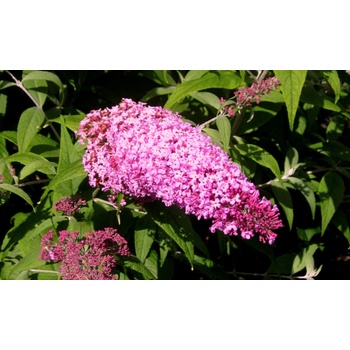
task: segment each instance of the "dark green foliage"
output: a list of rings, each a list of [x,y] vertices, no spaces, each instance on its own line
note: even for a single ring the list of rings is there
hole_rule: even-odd
[[[306,278],[327,279],[345,279],[350,277],[345,268],[349,265],[348,249],[350,245],[349,210],[350,148],[350,75],[343,71],[271,71],[265,72],[217,71],[1,71],[0,76],[0,173],[4,177],[0,184],[0,210],[1,220],[0,279],[59,279],[58,264],[50,264],[39,260],[41,237],[49,230],[78,230],[82,236],[88,232],[108,226],[116,228],[129,243],[132,256],[119,259],[115,273],[118,279],[294,279]],[[203,131],[235,161],[263,195],[279,206],[284,224],[273,246],[264,245],[255,238],[250,241],[209,232],[209,222],[185,215],[183,211],[175,207],[165,207],[161,202],[149,203],[141,207],[130,201],[118,211],[107,201],[107,194],[90,187],[81,162],[84,148],[74,137],[79,123],[90,110],[117,105],[124,96],[177,111],[195,125],[205,124]],[[260,104],[255,104],[235,117],[216,117],[222,106],[220,98],[231,98],[235,90],[251,85],[259,74],[278,77],[281,83],[278,89],[262,97]],[[53,204],[63,197],[77,194],[87,199],[87,205],[71,219],[54,210]]]

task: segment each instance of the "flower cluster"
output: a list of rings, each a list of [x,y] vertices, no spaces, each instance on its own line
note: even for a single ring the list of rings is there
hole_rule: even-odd
[[[92,110],[81,122],[77,134],[83,144],[87,139],[87,148],[83,158],[84,169],[88,172],[90,186],[100,186],[105,191],[110,190],[115,193],[123,193],[137,199],[145,201],[162,200],[167,206],[176,205],[185,210],[186,214],[194,214],[199,218],[212,219],[211,231],[218,229],[229,235],[240,235],[247,240],[258,232],[260,241],[273,243],[277,235],[273,231],[282,226],[277,206],[272,206],[268,199],[259,197],[259,192],[240,170],[238,165],[230,161],[228,154],[212,143],[210,137],[204,134],[197,128],[182,120],[180,115],[159,107],[152,107],[140,102],[136,103],[130,99],[123,99],[119,105],[101,110]]]
[[[246,88],[242,88],[233,93],[236,97],[237,104],[248,106],[250,106],[254,103],[260,104],[262,94],[269,94],[272,89],[275,89],[280,82],[277,77],[271,77],[261,81],[255,82],[250,87]]]
[[[226,106],[223,107],[222,114],[225,114],[230,117],[234,117],[236,115],[236,111],[235,110],[236,106],[233,104]],[[227,100],[221,97],[220,99],[220,103],[223,104],[227,102]]]
[[[82,206],[86,206],[86,204],[87,204],[85,199],[77,195],[71,195],[73,196],[65,197],[54,203],[54,207],[55,211],[61,211],[64,215],[71,216],[72,216],[79,211]]]
[[[73,232],[69,232],[65,230],[59,232],[58,244],[53,239],[55,233],[51,230],[42,237],[41,245],[40,260],[57,262],[62,261],[59,269],[62,279],[67,280],[79,280],[83,279],[94,280],[105,280],[116,279],[112,272],[112,268],[116,266],[116,262],[115,255],[126,256],[130,255],[128,246],[126,240],[118,234],[117,230],[113,228],[106,228],[103,230],[99,230],[87,233],[85,239],[79,239],[79,234],[77,231]]]

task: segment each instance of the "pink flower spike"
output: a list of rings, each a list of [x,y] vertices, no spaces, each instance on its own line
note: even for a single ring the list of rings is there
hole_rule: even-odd
[[[258,190],[244,175],[237,164],[231,162],[227,154],[216,145],[212,144],[210,137],[204,134],[197,128],[182,120],[180,115],[159,107],[152,107],[140,102],[136,103],[130,99],[123,99],[119,105],[101,110],[91,111],[82,121],[77,135],[82,143],[86,142],[87,146],[83,161],[84,167],[88,174],[90,185],[94,187],[100,186],[104,191],[112,191],[115,195],[122,193],[142,202],[160,200],[167,206],[175,205],[185,210],[185,214],[193,214],[199,218],[212,219],[211,231],[220,230],[229,235],[240,235],[244,238],[251,238],[254,233],[258,233],[262,242],[273,243],[276,237],[274,231],[282,226],[277,207],[271,207],[271,202],[264,198],[260,199]],[[249,89],[245,94],[254,93]]]

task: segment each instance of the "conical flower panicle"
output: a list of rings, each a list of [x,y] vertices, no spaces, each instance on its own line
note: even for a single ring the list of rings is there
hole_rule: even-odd
[[[238,165],[232,162],[224,151],[212,143],[210,137],[204,134],[197,128],[182,120],[180,115],[159,107],[152,107],[140,102],[136,103],[130,99],[123,99],[119,105],[101,110],[92,110],[82,121],[77,135],[82,143],[87,142],[87,147],[83,160],[84,167],[88,174],[90,185],[94,187],[100,186],[105,191],[112,190],[115,194],[122,193],[144,201],[161,200],[167,206],[176,205],[185,210],[186,214],[194,214],[199,218],[212,219],[211,231],[218,229],[229,235],[240,235],[247,240],[258,232],[260,241],[272,244],[277,236],[273,231],[282,226],[277,206],[272,206],[268,199],[259,197],[259,192],[241,171]]]

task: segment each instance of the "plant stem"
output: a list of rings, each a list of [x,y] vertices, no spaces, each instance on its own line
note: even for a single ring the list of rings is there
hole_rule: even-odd
[[[227,272],[235,276],[239,275],[246,276],[264,277],[276,277],[286,279],[291,279],[292,281],[293,277],[292,276],[282,275],[275,274],[261,273],[256,273],[242,272],[237,272],[235,271],[231,272]]]
[[[35,269],[29,269],[30,272],[37,273],[47,273],[56,274],[60,274],[56,271],[45,270]]]
[[[209,124],[214,121],[219,117],[221,116],[219,113],[218,115],[211,119],[198,126],[198,127],[200,130],[204,128],[203,127],[207,125],[208,124]]]
[[[231,135],[230,140],[235,135],[244,117],[246,109],[245,107],[241,108],[239,106],[238,111],[238,112],[235,118],[234,117],[234,122],[231,131]]]
[[[32,185],[40,184],[45,183],[47,183],[51,180],[47,179],[41,179],[43,180],[39,180],[31,181],[19,184],[16,184],[17,187],[22,187]]]
[[[24,86],[21,81],[18,80],[11,72],[7,71],[6,70],[7,75],[8,73],[14,81],[16,85],[17,86],[28,96],[37,108],[41,110],[44,114],[47,122],[58,140],[59,141],[60,141],[60,137],[58,133],[54,127],[49,121],[45,113],[42,108],[38,103],[32,96],[29,92]]]
[[[256,79],[256,80],[260,82],[265,79],[266,75],[268,74],[268,70],[263,70],[265,71],[259,71],[259,73]]]

